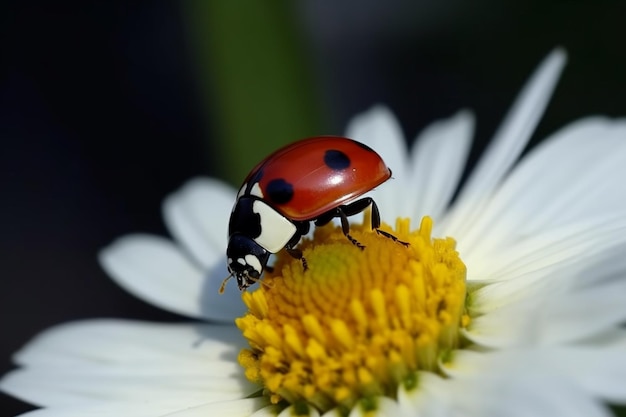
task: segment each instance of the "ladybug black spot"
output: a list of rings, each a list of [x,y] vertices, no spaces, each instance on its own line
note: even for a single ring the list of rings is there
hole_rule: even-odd
[[[281,178],[270,181],[267,186],[267,196],[273,203],[280,204],[285,204],[289,202],[293,197],[294,192],[293,189],[293,185]]]
[[[333,170],[337,170],[337,171],[345,169],[349,167],[351,163],[350,158],[344,153],[338,150],[326,150],[324,157],[324,162],[327,166]]]

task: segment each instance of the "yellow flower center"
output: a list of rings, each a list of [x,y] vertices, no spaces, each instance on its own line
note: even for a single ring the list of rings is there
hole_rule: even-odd
[[[374,403],[377,396],[395,397],[400,383],[410,387],[416,385],[416,370],[437,371],[439,358],[457,347],[460,339],[459,330],[470,323],[465,307],[466,293],[466,268],[456,252],[454,239],[431,239],[432,220],[425,216],[418,230],[410,231],[409,219],[398,219],[395,231],[383,224],[383,229],[410,244],[407,248],[362,226],[351,225],[351,235],[367,247],[363,251],[348,241],[339,228],[331,225],[316,229],[313,239],[305,239],[300,247],[308,263],[308,269],[304,271],[301,262],[285,254],[279,254],[273,273],[266,273],[263,284],[255,292],[243,292],[243,299],[250,311],[235,322],[251,346],[241,351],[239,359],[249,380],[260,384],[273,403],[308,404],[323,412],[336,407],[348,411],[359,401],[363,404]]]

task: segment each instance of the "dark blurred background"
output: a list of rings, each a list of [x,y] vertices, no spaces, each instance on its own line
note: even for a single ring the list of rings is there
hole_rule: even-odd
[[[160,214],[160,201],[186,180],[197,175],[213,175],[235,182],[269,149],[301,137],[326,133],[341,134],[349,118],[376,103],[386,103],[398,116],[409,138],[430,122],[450,115],[461,108],[472,108],[478,119],[473,159],[481,151],[527,77],[545,55],[558,44],[567,49],[570,59],[555,97],[533,140],[534,144],[567,122],[588,114],[626,115],[625,3],[581,1],[508,1],[362,0],[247,3],[188,1],[74,2],[62,1],[4,1],[0,7],[0,375],[12,368],[10,355],[41,330],[69,320],[107,316],[168,321],[182,319],[149,306],[121,290],[107,278],[96,262],[96,252],[118,236],[132,232],[166,233]],[[28,405],[0,394],[0,415],[13,415],[31,409]]]

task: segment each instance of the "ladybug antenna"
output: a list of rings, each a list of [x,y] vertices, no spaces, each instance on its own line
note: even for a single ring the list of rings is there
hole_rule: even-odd
[[[246,278],[254,283],[259,283],[264,286],[268,288],[272,288],[274,284],[270,284],[260,279],[262,278],[250,277],[249,276]],[[218,291],[220,293],[218,294],[223,294],[225,290],[225,286],[228,281],[235,275],[235,272],[232,272],[223,280]]]
[[[248,276],[247,279],[253,283],[259,283],[259,284],[264,286],[269,289],[273,287],[273,284],[271,284],[267,282],[260,277],[254,277]]]
[[[219,294],[223,294],[225,289],[225,286],[228,280],[234,276],[234,272],[232,272],[223,280],[219,289]]]
[[[258,282],[262,285],[263,285],[269,289],[273,288],[273,284],[271,284],[265,281],[266,280],[260,280],[259,278]]]

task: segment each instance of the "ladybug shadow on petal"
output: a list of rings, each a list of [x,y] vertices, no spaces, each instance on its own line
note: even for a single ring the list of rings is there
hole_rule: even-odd
[[[205,271],[205,278],[202,283],[202,287],[197,297],[201,312],[200,313],[201,317],[209,317],[219,322],[227,322],[232,323],[235,317],[242,316],[246,311],[246,307],[242,301],[240,292],[234,288],[225,288],[225,291],[219,292],[220,285],[226,276],[232,275],[227,269],[223,262],[218,262],[209,269]]]

